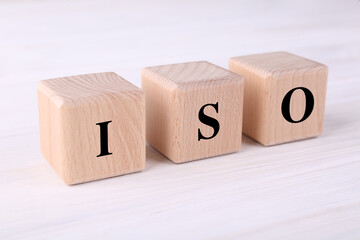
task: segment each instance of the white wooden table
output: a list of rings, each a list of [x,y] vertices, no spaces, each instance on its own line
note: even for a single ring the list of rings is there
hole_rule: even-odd
[[[356,0],[334,1],[226,1],[212,2],[182,1],[174,2],[166,1],[121,3],[116,1],[6,1],[0,2],[0,205],[0,239],[242,239],[360,239],[360,2]],[[242,152],[179,165],[172,163],[150,147],[147,148],[147,166],[144,172],[69,187],[65,185],[40,154],[36,90],[38,80],[64,76],[112,70],[140,87],[140,70],[146,66],[200,60],[207,60],[226,68],[229,56],[284,50],[315,60],[330,66],[324,133],[322,137],[265,148],[244,136]]]

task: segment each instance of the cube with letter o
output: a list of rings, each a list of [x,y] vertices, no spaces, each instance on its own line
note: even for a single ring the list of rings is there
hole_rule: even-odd
[[[274,52],[268,53],[251,55],[231,58],[229,62],[229,67],[230,71],[244,76],[245,87],[244,100],[244,122],[243,129],[245,134],[266,146],[298,140],[317,136],[321,134],[323,129],[325,103],[328,69],[326,65],[286,52]]]

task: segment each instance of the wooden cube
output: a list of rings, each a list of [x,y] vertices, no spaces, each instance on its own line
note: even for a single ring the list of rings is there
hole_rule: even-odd
[[[243,92],[243,78],[227,70],[207,62],[202,61],[152,67],[142,69],[142,87],[145,92],[146,104],[146,117],[147,141],[155,148],[175,163],[179,163],[238,151],[241,147],[242,132]]]
[[[114,73],[99,73],[60,78],[40,81],[38,88],[38,100],[41,147],[43,155],[65,182],[70,185],[140,171],[145,168],[145,101],[143,91]]]
[[[321,134],[323,129],[325,102],[328,70],[327,66],[308,59],[285,52],[274,52],[270,53],[260,54],[231,58],[229,62],[229,67],[230,71],[244,76],[245,87],[244,100],[244,134],[245,134],[266,146],[288,142],[317,136]]]

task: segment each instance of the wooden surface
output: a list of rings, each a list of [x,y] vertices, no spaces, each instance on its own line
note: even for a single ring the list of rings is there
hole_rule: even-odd
[[[145,101],[144,92],[115,73],[107,72],[58,78],[40,81],[38,87],[39,123],[42,155],[53,167],[61,178],[70,185],[141,171],[145,169]],[[100,156],[102,152],[101,148],[100,123],[109,122],[106,127],[107,135],[106,139],[108,147],[104,151],[111,154]]]
[[[286,52],[271,52],[269,53],[258,54],[236,57],[232,57],[229,61],[229,68],[231,71],[244,76],[245,81],[244,92],[244,118],[243,133],[266,146],[284,143],[319,136],[323,130],[325,104],[327,85],[328,69],[326,65]],[[290,113],[290,117],[287,121],[283,114],[282,107],[285,97],[291,90],[302,87],[308,90],[313,100],[311,107],[307,106],[311,100],[305,98],[305,92],[301,90],[295,90],[290,96],[289,106],[286,107]],[[311,109],[308,116],[306,116],[307,109]],[[289,120],[302,122],[291,122]],[[306,119],[302,120],[305,115]]]
[[[205,61],[199,61],[143,68],[141,76],[142,80],[142,88],[145,92],[146,104],[146,131],[148,143],[175,163],[181,163],[239,151],[241,147],[244,86],[242,77],[227,70]],[[200,112],[209,118],[216,124],[204,122],[200,116]]]
[[[0,239],[240,239],[360,239],[360,85],[359,81],[360,69],[360,5],[359,1],[222,1],[217,3],[186,1],[174,3],[168,1],[119,3],[112,1],[4,1],[0,2],[0,84],[1,88],[0,101],[1,116],[0,121]],[[147,147],[147,164],[144,172],[69,187],[65,185],[42,156],[40,150],[36,88],[39,80],[97,72],[113,71],[139,87],[141,68],[180,62],[206,60],[227,69],[229,57],[281,50],[287,51],[326,64],[329,68],[329,73],[323,136],[317,138],[269,147],[264,147],[244,136],[241,152],[179,165],[173,163],[151,148]]]

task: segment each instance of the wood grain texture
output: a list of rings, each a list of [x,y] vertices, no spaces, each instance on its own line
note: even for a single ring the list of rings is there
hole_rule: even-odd
[[[360,13],[360,2],[351,0],[287,1],[245,1],[233,0],[211,1],[132,1],[125,3],[113,0],[99,1],[69,0],[0,1],[0,89],[0,239],[12,240],[65,239],[83,239],[210,240],[258,239],[273,240],[285,239],[298,240],[360,240],[360,86]],[[145,67],[205,59],[227,69],[229,57],[284,50],[326,64],[329,68],[324,129],[321,137],[266,147],[243,135],[241,152],[180,164],[174,164],[150,146],[146,146],[146,167],[143,172],[67,187],[40,153],[38,108],[36,89],[39,80],[85,73],[114,71],[136,86],[141,87],[141,70]]]
[[[242,126],[243,82],[242,77],[207,62],[201,61],[144,68],[142,72],[142,87],[145,92],[146,104],[147,141],[154,147],[174,162],[179,163],[239,151],[241,147]],[[214,128],[199,121],[199,111],[206,104],[217,104],[218,111],[212,106],[204,107],[204,114],[215,119],[220,125],[219,131],[216,135]],[[210,139],[199,139],[199,129],[203,136],[208,137],[215,136]]]
[[[66,183],[70,185],[144,170],[145,164],[145,105],[143,91],[120,77],[114,73],[98,73],[61,78],[40,81],[38,87],[39,119],[42,154]],[[95,124],[110,121],[107,127],[108,133],[108,155],[98,157],[101,151],[100,146],[100,126]]]
[[[245,77],[244,116],[244,133],[259,142],[266,146],[288,142],[318,136],[322,133],[323,128],[328,69],[327,66],[308,59],[304,58],[285,52],[274,52],[270,53],[258,54],[239,57],[234,57],[229,60],[229,70]],[[286,120],[282,113],[282,103],[286,94],[293,89],[300,87],[304,87],[310,91],[314,99],[314,106],[310,115],[303,121],[294,123]],[[306,107],[306,100],[304,92],[299,89],[292,93],[290,101],[290,115],[292,120],[298,121],[303,118]]]

